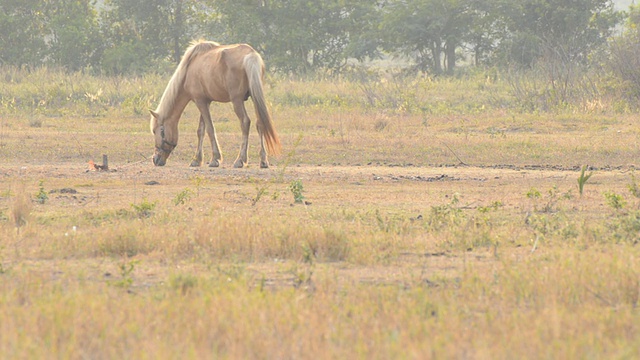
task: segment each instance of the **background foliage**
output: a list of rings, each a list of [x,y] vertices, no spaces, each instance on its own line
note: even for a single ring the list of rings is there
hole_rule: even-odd
[[[271,66],[284,71],[303,72],[319,68],[338,70],[344,67],[349,59],[362,60],[393,56],[409,59],[418,69],[435,73],[453,72],[458,64],[495,65],[516,64],[531,66],[542,57],[560,54],[569,60],[587,62],[593,53],[606,50],[606,41],[625,14],[615,10],[613,0],[544,0],[477,0],[473,1],[451,0],[333,0],[318,2],[295,0],[101,0],[1,0],[0,5],[0,61],[4,64],[23,66],[55,65],[74,71],[88,68],[107,73],[135,73],[158,69],[160,62],[176,63],[190,40],[202,37],[225,43],[238,42],[250,43],[264,54]]]
[[[450,0],[333,0],[318,2],[295,0],[139,0],[56,0],[36,1],[0,0],[0,64],[29,70],[44,67],[108,76],[156,74],[166,74],[172,71],[190,41],[199,38],[212,39],[222,43],[250,43],[264,56],[270,71],[293,75],[347,74],[366,86],[377,77],[376,71],[401,68],[404,75],[418,71],[433,76],[452,76],[483,71],[490,77],[506,80],[523,111],[544,111],[591,102],[604,97],[635,101],[640,93],[640,73],[638,37],[639,9],[632,4],[607,0],[476,0],[472,1]]]

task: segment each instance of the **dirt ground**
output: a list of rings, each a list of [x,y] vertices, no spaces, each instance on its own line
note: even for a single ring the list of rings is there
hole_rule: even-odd
[[[460,199],[459,207],[467,212],[500,201],[507,221],[521,221],[531,209],[531,200],[525,195],[529,189],[536,188],[543,194],[550,189],[572,193],[575,199],[569,209],[586,217],[598,217],[606,205],[602,193],[606,191],[624,192],[633,168],[595,169],[582,197],[578,197],[577,185],[578,169],[553,166],[516,166],[502,165],[490,167],[458,166],[423,167],[383,166],[374,164],[358,166],[273,166],[265,171],[254,164],[246,169],[233,169],[229,163],[220,168],[191,168],[174,160],[164,167],[154,167],[147,161],[130,164],[111,164],[109,171],[94,171],[86,164],[23,165],[5,164],[0,169],[0,187],[10,188],[20,181],[25,182],[35,192],[38,181],[43,180],[50,192],[49,206],[71,212],[117,205],[125,206],[145,198],[171,198],[182,189],[192,185],[195,177],[203,182],[202,190],[216,207],[227,211],[250,212],[257,184],[267,184],[271,181],[285,193],[286,185],[294,179],[304,183],[306,204],[298,205],[289,200],[258,206],[293,207],[326,213],[343,209],[372,209],[405,214],[413,219],[423,219],[433,206],[449,203],[454,195]],[[475,269],[490,273],[505,264],[505,257],[512,261],[520,261],[532,256],[544,256],[544,249],[533,250],[532,243],[499,249],[499,256],[493,248],[481,248],[470,251],[444,251],[435,245],[422,252],[399,253],[392,261],[374,265],[362,265],[342,262],[316,264],[314,272],[328,274],[346,284],[351,283],[400,285],[417,281],[429,283],[436,278],[457,278],[470,263]],[[82,268],[89,280],[104,281],[117,276],[117,266],[123,260],[105,258],[83,259],[46,259],[30,258],[12,259],[4,258],[4,267],[20,267],[58,278]],[[211,265],[188,262],[168,263],[159,255],[147,255],[137,269],[133,288],[144,288],[166,280],[169,274],[177,272],[201,272]],[[274,261],[244,264],[243,271],[264,286],[277,288],[295,285],[300,266],[289,260],[272,259]],[[10,199],[6,196],[0,198],[0,206],[8,208]]]

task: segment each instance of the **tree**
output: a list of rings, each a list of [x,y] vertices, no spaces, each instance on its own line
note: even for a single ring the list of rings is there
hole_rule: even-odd
[[[300,0],[272,0],[268,1],[236,0],[223,0],[214,2],[221,16],[218,21],[227,30],[224,39],[229,42],[241,42],[251,44],[267,58],[270,65],[285,71],[303,72],[316,68],[324,67],[336,70],[344,65],[347,58],[351,57],[361,59],[368,56],[375,56],[377,49],[377,40],[371,36],[367,36],[367,29],[372,29],[376,23],[376,4],[365,0],[331,0],[319,2]]]
[[[499,42],[504,33],[504,27],[497,8],[496,0],[476,0],[470,2],[469,13],[469,20],[470,18],[469,31],[463,37],[463,43],[468,44],[474,59],[475,66],[483,64],[490,64],[492,56]]]
[[[613,75],[621,81],[620,87],[632,98],[640,98],[640,6],[635,5],[631,5],[629,9],[628,16],[624,25],[624,31],[620,35],[615,37],[611,40],[609,49],[610,53],[610,57],[606,63]]]
[[[45,15],[41,8],[41,1],[37,0],[3,0],[0,4],[0,63],[18,66],[29,65],[36,65],[41,64],[46,52],[45,36],[46,32],[46,22]]]
[[[615,12],[612,0],[499,0],[498,4],[506,27],[509,31],[503,42],[506,57],[508,61],[529,66],[542,56],[559,56],[569,62],[586,63],[590,54],[606,43],[606,39],[611,35],[614,28],[620,19],[619,13]]]
[[[160,62],[167,60],[177,64],[188,44],[194,38],[201,37],[204,32],[202,23],[205,18],[201,15],[208,9],[196,0],[105,0],[105,9],[101,15],[102,29],[106,42],[106,46],[103,62],[103,67],[108,73],[141,72],[158,66]]]
[[[44,9],[48,26],[47,41],[47,62],[60,67],[75,71],[90,65],[97,65],[102,52],[102,42],[100,37],[95,6],[95,1],[83,0],[47,0],[44,4]]]
[[[444,71],[453,72],[456,64],[456,50],[468,36],[473,13],[467,1],[459,0],[392,0],[385,6],[381,28],[385,40],[383,45],[387,50],[411,55],[420,70],[433,72],[439,74]]]

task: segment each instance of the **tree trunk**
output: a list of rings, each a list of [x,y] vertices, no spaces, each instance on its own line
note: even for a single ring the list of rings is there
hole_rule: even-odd
[[[183,51],[181,47],[180,40],[182,33],[183,23],[182,4],[182,0],[176,0],[175,6],[174,21],[174,28],[172,36],[173,40],[173,59],[176,64],[180,63],[182,53]]]
[[[442,52],[442,44],[438,41],[434,41],[432,49],[433,63],[433,70],[435,74],[441,74],[442,72],[441,56]]]
[[[456,48],[455,43],[454,43],[450,40],[446,42],[445,49],[445,54],[446,70],[448,74],[452,74],[455,70],[456,56],[455,52]]]

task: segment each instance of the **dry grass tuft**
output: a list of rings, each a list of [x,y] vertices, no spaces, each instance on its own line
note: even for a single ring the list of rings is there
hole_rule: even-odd
[[[15,194],[13,197],[11,205],[11,218],[15,227],[19,229],[20,228],[26,226],[29,222],[31,217],[31,213],[33,208],[33,204],[30,195],[26,191],[24,183],[17,186]]]
[[[268,224],[259,218],[246,219],[218,218],[211,221],[205,220],[200,223],[194,232],[194,238],[192,249],[193,253],[203,253],[215,259],[233,259],[237,261],[262,261],[270,259],[286,259],[299,261],[312,259],[322,261],[341,261],[348,258],[350,250],[350,243],[345,235],[337,231],[313,225],[312,226],[295,223]]]

